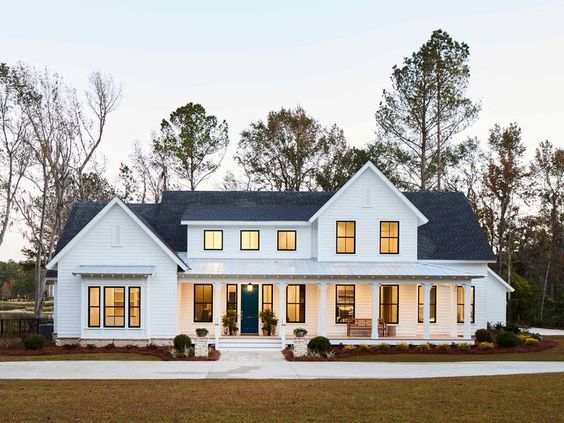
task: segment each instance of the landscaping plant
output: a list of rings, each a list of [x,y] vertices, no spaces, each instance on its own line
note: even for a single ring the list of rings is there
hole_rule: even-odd
[[[398,344],[394,347],[399,351],[408,351],[409,349],[409,344],[403,342]]]
[[[476,342],[480,343],[481,342],[491,342],[493,341],[492,332],[488,329],[477,329],[475,333],[475,338]]]
[[[42,335],[36,334],[31,334],[26,336],[23,340],[23,344],[26,349],[29,349],[38,350],[43,348],[45,344],[45,339]]]
[[[186,347],[190,348],[192,345],[191,340],[189,336],[185,334],[180,334],[176,336],[175,337],[173,341],[174,347],[177,351],[182,351]]]
[[[510,347],[514,347],[518,345],[519,341],[516,334],[514,332],[504,331],[500,331],[496,336],[496,346],[506,348]]]
[[[493,343],[489,342],[482,342],[478,345],[478,349],[481,350],[491,350],[495,348],[495,346]]]
[[[195,331],[198,337],[203,337],[207,336],[209,332],[207,328],[197,328]]]
[[[299,337],[304,337],[309,332],[304,328],[295,328],[293,331],[294,336]]]
[[[331,349],[331,345],[329,339],[325,337],[321,336],[318,336],[313,338],[309,341],[307,346],[309,351],[320,354],[324,353],[330,350]]]

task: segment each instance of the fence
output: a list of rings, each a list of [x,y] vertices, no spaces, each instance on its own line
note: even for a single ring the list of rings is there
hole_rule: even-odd
[[[0,318],[0,337],[19,337],[31,333],[39,333],[40,329],[40,325],[46,325],[53,324],[53,319],[41,318],[14,318],[10,319]]]

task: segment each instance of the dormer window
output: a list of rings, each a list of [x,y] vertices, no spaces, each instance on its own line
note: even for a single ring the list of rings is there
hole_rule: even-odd
[[[380,254],[399,254],[399,221],[380,221]]]
[[[223,230],[204,230],[204,250],[223,250]]]
[[[336,254],[355,254],[355,250],[356,244],[355,240],[356,230],[356,221],[337,221],[336,228]]]
[[[240,249],[248,251],[258,251],[260,246],[260,234],[259,230],[241,230],[240,235]]]

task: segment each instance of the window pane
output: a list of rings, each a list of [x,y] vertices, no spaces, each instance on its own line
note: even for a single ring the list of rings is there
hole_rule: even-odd
[[[387,238],[390,236],[389,223],[387,222],[382,222],[381,225],[381,237]]]
[[[129,320],[130,327],[139,327],[140,325],[139,313],[139,309],[135,308],[130,310],[130,322]]]
[[[398,239],[394,238],[390,238],[392,239],[389,239],[389,247],[388,252],[391,253],[397,253],[398,251]]]
[[[99,304],[100,296],[100,288],[98,287],[90,287],[89,290],[89,305],[92,307],[97,307],[101,304]]]
[[[140,288],[135,287],[131,287],[130,289],[129,287],[129,302],[130,306],[137,307],[139,307],[139,302],[140,298],[139,293],[140,295]]]
[[[354,237],[355,233],[355,223],[353,222],[347,222],[346,225],[346,236],[349,237]]]
[[[99,326],[100,322],[99,321],[99,308],[97,307],[93,308],[90,308],[89,315],[89,325],[92,326]]]
[[[296,248],[296,232],[292,231],[287,233],[287,249],[291,250],[295,250]]]
[[[399,235],[398,234],[398,222],[390,222],[389,225],[389,229],[390,237],[396,237],[396,239]]]
[[[337,235],[338,237],[342,237],[346,236],[346,223],[344,222],[337,222]]]
[[[346,240],[346,251],[347,253],[351,253],[354,252],[354,239],[348,238]]]
[[[266,303],[271,303],[272,301],[272,286],[270,285],[263,285],[263,302]]]

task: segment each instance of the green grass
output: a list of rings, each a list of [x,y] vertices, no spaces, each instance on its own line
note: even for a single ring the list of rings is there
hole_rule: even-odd
[[[310,421],[368,421],[403,422],[407,421],[468,422],[564,421],[564,374],[543,374],[494,377],[392,380],[259,380],[247,381],[239,380],[63,381],[0,381],[0,415],[3,422],[36,421],[111,422],[130,421],[158,422],[171,421],[257,422]]]
[[[4,355],[0,355],[0,362],[11,361],[106,361],[110,360],[127,361],[133,361],[137,360],[148,361],[160,360],[160,358],[158,357],[145,354],[125,353],[107,353],[80,354],[66,354],[44,355],[14,356]]]
[[[560,344],[558,346],[541,351],[536,352],[518,353],[482,354],[458,354],[454,355],[446,354],[372,354],[353,356],[341,359],[341,361],[370,362],[447,362],[470,361],[564,361],[564,337],[560,336],[545,338],[555,340]]]

